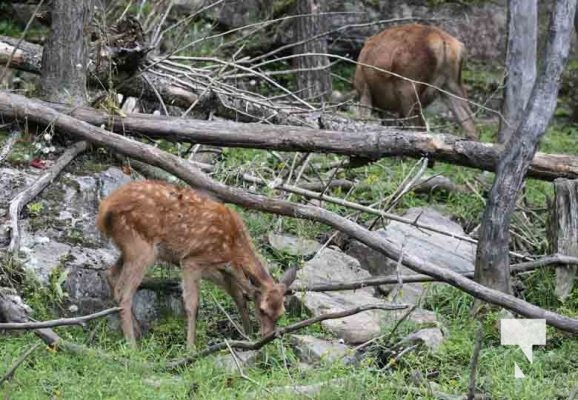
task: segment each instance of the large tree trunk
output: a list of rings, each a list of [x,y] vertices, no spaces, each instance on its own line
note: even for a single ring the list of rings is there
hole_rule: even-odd
[[[565,66],[569,51],[576,0],[558,0],[551,18],[548,41],[544,57],[544,67],[534,87],[524,116],[519,126],[505,146],[497,166],[496,175],[482,220],[476,263],[475,279],[482,284],[506,293],[511,293],[509,262],[509,230],[511,217],[515,207],[515,203],[522,186],[524,178],[537,149],[539,141],[545,132],[556,105],[560,76]]]
[[[42,71],[41,88],[44,98],[50,101],[78,105],[86,104],[86,91],[88,54],[90,35],[90,25],[93,8],[93,0],[53,0],[52,7],[51,32],[45,45],[42,57]]]
[[[304,15],[296,19],[296,41],[305,43],[295,47],[295,54],[312,53],[327,54],[327,44],[325,36],[311,41],[311,39],[324,32],[324,17],[321,13],[323,0],[297,0],[296,11],[296,15]],[[298,95],[304,99],[320,100],[327,99],[331,93],[331,83],[329,67],[329,60],[327,56],[318,55],[298,57],[295,60],[295,66],[299,71],[297,74]]]
[[[537,23],[537,15],[538,11],[537,0],[508,0],[508,40],[506,60],[506,74],[502,111],[503,117],[500,121],[500,127],[498,135],[498,144],[507,142],[517,127],[522,117],[536,79]]]

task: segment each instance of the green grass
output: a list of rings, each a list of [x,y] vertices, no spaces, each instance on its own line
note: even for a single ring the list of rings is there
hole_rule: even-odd
[[[476,326],[463,309],[445,320],[448,337],[437,354],[421,350],[406,355],[389,371],[380,371],[374,362],[379,356],[379,348],[358,366],[343,366],[339,364],[325,364],[315,369],[301,369],[285,339],[278,341],[263,349],[255,366],[243,369],[250,381],[218,367],[213,356],[202,359],[191,366],[171,373],[163,372],[160,367],[167,359],[182,356],[184,335],[174,335],[182,326],[182,321],[164,320],[140,342],[139,350],[134,352],[125,346],[119,334],[110,331],[104,321],[90,323],[87,331],[77,328],[62,328],[57,330],[66,339],[82,343],[116,358],[112,361],[94,351],[81,355],[75,355],[40,347],[17,371],[14,378],[0,389],[3,398],[18,399],[184,399],[188,398],[209,399],[229,399],[248,398],[251,393],[260,398],[292,399],[293,395],[274,395],[266,391],[279,386],[313,384],[334,379],[343,379],[326,387],[312,398],[323,399],[340,398],[345,395],[358,399],[412,399],[417,398],[432,399],[424,385],[410,383],[417,372],[430,376],[429,381],[439,385],[437,389],[447,393],[465,393],[468,385],[468,369]],[[551,347],[535,349],[533,364],[529,363],[518,348],[500,345],[491,325],[487,325],[484,345],[480,357],[478,386],[494,398],[517,399],[544,399],[567,398],[578,380],[578,341],[564,340]],[[4,337],[0,342],[0,371],[6,370],[22,352],[38,340],[30,333],[17,336]],[[525,372],[526,378],[518,381],[513,378],[514,361]],[[446,287],[445,295],[454,298],[464,296]],[[408,330],[400,328],[399,335]],[[201,329],[203,335],[209,334]]]

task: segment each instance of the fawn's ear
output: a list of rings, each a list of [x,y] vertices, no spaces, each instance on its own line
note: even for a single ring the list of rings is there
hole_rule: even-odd
[[[296,278],[297,276],[297,267],[294,266],[285,271],[283,275],[279,280],[279,284],[286,286],[284,287],[286,288],[291,287],[290,286]]]

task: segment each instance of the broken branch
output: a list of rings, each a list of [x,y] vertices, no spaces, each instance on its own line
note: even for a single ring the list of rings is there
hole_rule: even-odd
[[[16,361],[6,372],[2,378],[0,378],[0,388],[2,384],[12,378],[16,370],[34,351],[40,347],[41,343],[37,342],[23,353]]]

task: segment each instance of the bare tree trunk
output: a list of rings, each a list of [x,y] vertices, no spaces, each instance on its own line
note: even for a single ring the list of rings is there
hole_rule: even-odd
[[[497,165],[496,176],[483,217],[477,254],[475,277],[476,281],[484,285],[511,294],[509,263],[509,229],[511,216],[515,208],[515,203],[532,159],[537,149],[539,141],[545,132],[556,105],[560,76],[566,63],[570,46],[570,36],[572,32],[572,24],[577,0],[558,0],[551,18],[548,41],[545,52],[543,69],[535,84],[525,113],[519,126],[505,146]]]
[[[578,255],[578,180],[556,179],[554,182],[555,195],[550,224],[550,245],[552,250],[562,252],[567,255]],[[556,269],[556,280],[555,295],[563,302],[570,294],[574,285],[574,280],[577,274],[578,270],[577,266],[560,265]]]
[[[54,0],[52,6],[51,30],[42,55],[42,71],[41,88],[44,98],[50,101],[77,105],[86,104],[86,75],[88,60],[88,52],[90,36],[89,27],[93,9],[93,0]]]
[[[504,99],[502,107],[503,120],[500,120],[500,127],[498,135],[498,143],[506,143],[518,126],[531,93],[536,77],[537,25],[537,17],[538,11],[537,0],[508,0],[508,39],[506,61],[506,68],[507,72],[504,91]]]
[[[327,53],[327,43],[324,37],[314,40],[309,40],[324,31],[324,16],[319,14],[322,12],[322,4],[323,0],[297,0],[296,11],[297,15],[305,15],[296,19],[296,38],[297,42],[304,42],[303,44],[295,47],[295,54],[310,53]],[[331,83],[329,67],[329,59],[325,56],[305,56],[295,58],[295,66],[299,71],[297,74],[298,95],[304,99],[313,99],[320,100],[327,99],[331,93]]]

